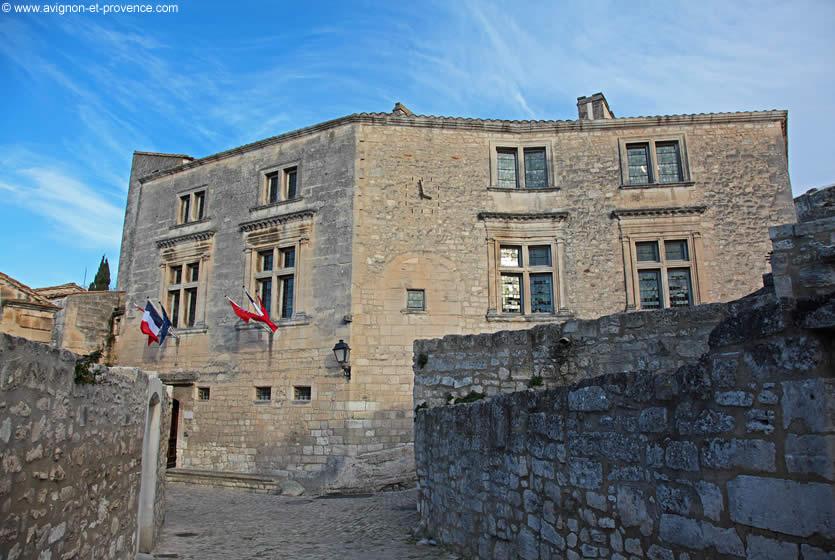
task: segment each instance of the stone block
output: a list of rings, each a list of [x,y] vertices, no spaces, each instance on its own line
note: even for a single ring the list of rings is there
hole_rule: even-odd
[[[667,467],[678,470],[693,471],[697,471],[699,467],[698,451],[694,443],[689,441],[672,441],[667,444],[665,452],[665,463]]]
[[[783,428],[790,428],[794,422],[798,422],[797,428],[818,433],[833,429],[835,404],[830,404],[827,408],[827,401],[831,400],[832,388],[835,384],[835,380],[816,379],[785,381],[781,383],[783,394],[782,404],[783,418]]]
[[[597,386],[588,386],[569,392],[568,399],[569,410],[578,411],[604,411],[609,409],[610,405],[609,399],[604,388]]]
[[[785,459],[788,472],[800,474],[814,474],[831,481],[835,480],[835,435],[802,435],[788,434],[785,443]]]
[[[794,543],[775,540],[753,534],[748,536],[747,559],[752,560],[796,560],[798,557],[798,545]]]
[[[774,443],[764,440],[742,439],[713,439],[705,442],[701,450],[702,466],[717,469],[732,469],[737,468],[748,471],[757,472],[776,472],[776,455]]]
[[[602,467],[601,463],[585,459],[573,459],[569,461],[569,479],[571,484],[580,488],[589,489],[595,489],[599,488],[602,482]]]
[[[750,407],[753,402],[753,396],[749,393],[745,391],[727,391],[716,393],[715,399],[718,405],[732,407]]]
[[[642,410],[639,416],[639,427],[641,432],[658,433],[665,431],[668,428],[667,423],[667,409],[662,407],[653,407]]]
[[[819,533],[829,538],[835,537],[835,492],[832,485],[741,475],[728,482],[728,507],[732,521],[754,527],[802,537],[807,537],[815,533]]]

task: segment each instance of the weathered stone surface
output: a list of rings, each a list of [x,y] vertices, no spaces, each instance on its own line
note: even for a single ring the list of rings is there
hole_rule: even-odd
[[[835,536],[835,493],[831,485],[740,475],[728,483],[728,507],[732,521],[755,527],[803,537],[819,533],[831,539]]]
[[[594,386],[588,386],[568,393],[568,397],[569,409],[579,411],[599,411],[608,410],[610,404],[605,391],[602,387]]]
[[[779,541],[752,534],[748,537],[747,558],[751,560],[796,560],[798,557],[798,545],[794,543]]]
[[[687,441],[672,441],[667,446],[665,452],[665,464],[669,467],[673,469],[689,471],[697,471],[699,467],[698,451],[694,443]]]
[[[776,452],[774,444],[765,440],[735,439],[725,440],[713,439],[706,442],[701,452],[703,465],[714,469],[727,469],[738,468],[748,471],[774,472],[776,468]]]
[[[791,473],[816,474],[831,481],[835,479],[835,435],[800,435],[789,434],[785,442],[786,462],[787,470]]]

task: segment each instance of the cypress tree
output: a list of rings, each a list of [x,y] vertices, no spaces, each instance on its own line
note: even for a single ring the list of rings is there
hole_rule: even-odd
[[[109,264],[106,257],[103,256],[93,282],[89,286],[88,291],[108,291],[110,286],[110,273]]]

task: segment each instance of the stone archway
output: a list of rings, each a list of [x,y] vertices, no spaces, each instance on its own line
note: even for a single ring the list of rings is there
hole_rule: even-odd
[[[137,534],[138,552],[145,553],[151,553],[155,543],[155,509],[156,495],[159,473],[160,430],[162,421],[162,396],[163,386],[159,378],[149,378],[148,404],[143,441],[143,446],[137,524]]]

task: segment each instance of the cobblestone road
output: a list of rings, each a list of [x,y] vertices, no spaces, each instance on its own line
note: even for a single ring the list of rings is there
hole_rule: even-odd
[[[414,490],[377,494],[369,497],[349,498],[295,498],[249,493],[243,491],[172,483],[167,486],[167,513],[162,535],[154,555],[156,559],[171,558],[200,560],[273,559],[311,560],[315,559],[362,560],[414,559],[453,560],[458,557],[433,546],[417,545],[409,532],[417,523]]]

